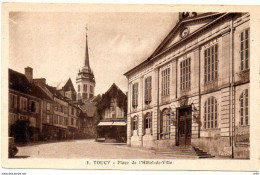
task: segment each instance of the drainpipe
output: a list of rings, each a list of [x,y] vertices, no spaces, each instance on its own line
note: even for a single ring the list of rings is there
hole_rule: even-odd
[[[235,121],[234,110],[234,106],[233,108],[234,104],[233,105],[234,101],[234,38],[233,31],[234,33],[233,22],[233,16],[232,14],[231,21],[231,127],[232,131],[231,132],[232,136],[231,134],[232,151],[232,158],[234,158],[234,152],[235,142],[234,138],[235,134]]]
[[[201,51],[199,46],[198,50],[199,54],[199,121],[198,128],[199,126],[198,131],[198,138],[200,138],[201,124],[201,56],[200,51]]]
[[[178,143],[179,141],[179,122],[178,115],[178,111],[176,108],[176,146],[180,144]],[[176,100],[178,96],[177,97],[178,93],[178,59],[176,59]]]
[[[158,121],[159,120],[160,121],[158,118],[159,117],[160,117],[159,102],[159,91],[160,93],[159,88],[159,73],[160,75],[159,67],[157,68],[158,70],[158,81],[157,86],[158,84],[157,92],[157,140],[161,139],[160,138],[159,133],[160,135],[160,131],[158,131],[158,128],[160,130],[160,126],[159,128],[160,124]]]

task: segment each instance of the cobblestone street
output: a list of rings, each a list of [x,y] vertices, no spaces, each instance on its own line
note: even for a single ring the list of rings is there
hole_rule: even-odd
[[[129,147],[124,144],[112,144],[95,142],[94,140],[75,140],[71,141],[66,141],[50,143],[45,143],[33,144],[25,146],[18,146],[19,151],[16,157],[19,158],[81,158],[104,159],[135,159],[139,158],[146,159],[167,159],[167,157],[153,153],[152,150],[146,150],[135,148]]]

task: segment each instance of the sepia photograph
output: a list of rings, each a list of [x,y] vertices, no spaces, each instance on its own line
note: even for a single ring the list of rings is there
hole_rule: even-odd
[[[259,162],[259,143],[252,131],[251,104],[253,100],[250,68],[259,59],[250,55],[253,43],[252,30],[252,15],[250,10],[226,11],[207,8],[200,11],[177,8],[163,11],[138,11],[121,9],[117,10],[86,10],[78,8],[68,11],[58,7],[56,11],[51,4],[35,10],[28,10],[18,4],[6,4],[5,29],[6,55],[5,76],[7,98],[1,110],[6,112],[4,130],[6,134],[2,138],[6,144],[8,153],[4,153],[9,161],[26,161],[83,160],[86,165],[109,167],[113,165],[130,167],[124,169],[137,169],[133,165],[143,166],[148,165],[160,169],[157,165],[166,165],[167,169],[178,161],[189,161],[198,163],[216,161],[228,161],[255,162],[248,168],[254,169]],[[259,43],[253,48],[259,50]],[[253,138],[255,147],[251,148]],[[36,5],[31,4],[30,9]]]

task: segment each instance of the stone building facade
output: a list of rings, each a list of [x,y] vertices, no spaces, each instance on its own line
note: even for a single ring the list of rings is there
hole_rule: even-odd
[[[223,156],[231,156],[237,158],[249,158],[249,149],[250,143],[249,138],[250,116],[249,111],[250,83],[249,79],[250,65],[250,13],[205,13],[201,14],[193,13],[182,13],[177,24],[157,48],[150,57],[126,73],[125,74],[128,79],[128,90],[127,139],[128,145],[139,147],[155,148],[160,149],[175,146],[190,146],[197,147],[214,155]]]

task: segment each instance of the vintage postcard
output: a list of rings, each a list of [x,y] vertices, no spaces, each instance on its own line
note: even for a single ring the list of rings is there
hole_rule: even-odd
[[[2,168],[102,169],[165,170],[219,170],[256,171],[260,169],[259,110],[259,96],[260,14],[260,6],[158,5],[81,4],[3,3],[2,9]]]

